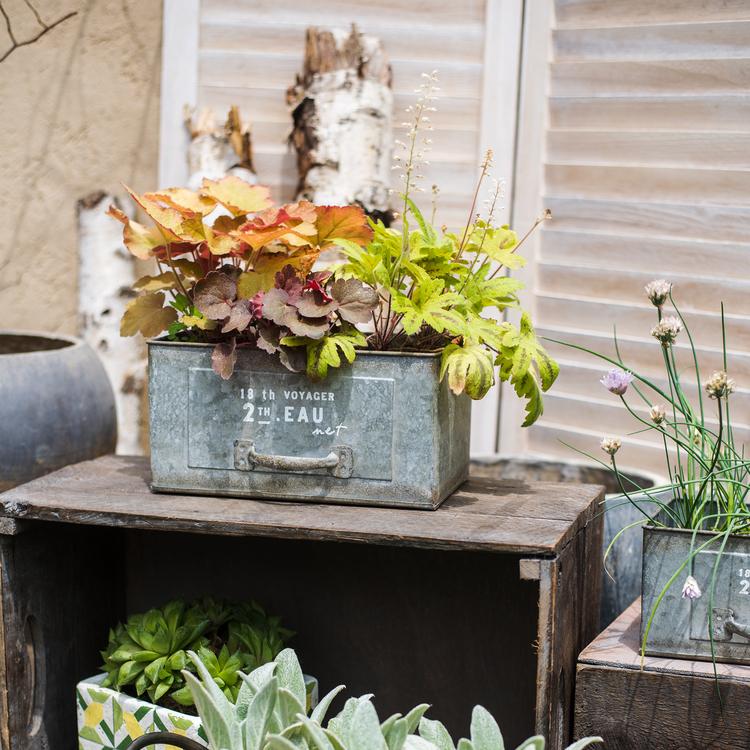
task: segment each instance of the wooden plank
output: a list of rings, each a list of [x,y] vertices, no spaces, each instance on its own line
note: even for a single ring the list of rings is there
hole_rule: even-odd
[[[571,348],[554,343],[551,339],[581,346],[616,359],[613,341],[612,331],[604,332],[565,328],[549,325],[537,327],[537,333],[545,338],[545,345],[553,356],[562,359],[571,358]],[[618,334],[618,339],[623,360],[635,369],[646,374],[658,374],[663,372],[663,363],[659,344],[651,336],[641,337],[626,336]],[[704,375],[723,368],[723,355],[720,347],[696,347],[701,369]],[[729,368],[731,372],[744,372],[750,370],[750,353],[731,349],[728,353]],[[692,359],[687,343],[683,340],[675,346],[678,367],[689,376]],[[581,362],[597,363],[597,359],[582,352],[578,355]],[[605,362],[600,362],[602,367],[610,366]],[[714,344],[721,344],[717,339]]]
[[[599,380],[609,366],[606,362],[599,363],[593,358],[585,358],[585,365],[580,361],[559,359],[560,373],[555,384],[554,394],[560,397],[572,396],[582,400],[594,395],[599,396],[606,394]],[[746,388],[738,388],[731,396],[731,409],[733,422],[746,425],[750,424],[750,391]],[[697,406],[699,386],[694,383],[694,373],[687,366],[680,374],[681,381],[688,400]],[[664,375],[663,361],[661,370],[656,369],[656,375],[645,373],[639,368],[634,368],[642,375],[647,377],[666,393],[669,387]],[[713,415],[716,410],[715,402],[708,400],[701,384],[700,388],[704,403],[704,407],[709,415]],[[653,396],[654,401],[663,402],[664,399],[652,394],[649,388],[641,388],[644,394]],[[704,368],[702,376],[705,381],[712,372],[711,368]],[[633,404],[642,403],[635,393],[631,392]],[[745,371],[730,365],[730,373]],[[633,367],[632,362],[626,358],[627,365]],[[569,356],[573,353],[568,351]]]
[[[623,236],[601,232],[568,230],[561,229],[554,218],[541,232],[540,262],[565,263],[574,259],[577,264],[593,264],[605,262],[610,269],[620,271],[634,268],[648,269],[651,278],[672,278],[679,275],[688,276],[698,267],[704,266],[713,279],[730,277],[743,280],[750,280],[750,267],[747,262],[750,257],[750,243],[706,241],[689,237],[655,238],[648,234]]]
[[[164,187],[171,185],[183,185],[187,181],[188,173],[186,154],[190,139],[184,124],[184,106],[195,106],[198,89],[198,47],[199,25],[198,21],[200,0],[164,0],[160,104],[159,157],[159,186]]]
[[[551,554],[562,548],[588,519],[590,507],[599,501],[603,489],[594,486],[518,485],[514,483],[492,485],[491,495],[484,492],[449,498],[438,511],[421,513],[394,509],[354,507],[228,498],[149,494],[148,467],[144,459],[111,456],[63,469],[1,495],[3,515],[14,518],[63,521],[85,524],[185,531],[232,536],[259,536],[364,542],[432,548]],[[574,520],[559,520],[562,512],[557,506],[559,497],[567,497],[567,511],[573,510],[577,498],[581,510]],[[495,512],[494,504],[499,502],[507,511]],[[513,516],[506,509],[518,504]]]
[[[712,663],[646,657],[642,670],[638,647],[640,603],[636,602],[581,653],[577,670],[575,716],[575,735],[599,734],[604,737],[605,747],[621,750],[641,750],[648,747],[663,750],[712,750],[747,747],[750,706],[750,668],[736,665],[716,664],[716,673],[724,707],[719,701]]]
[[[750,223],[750,209],[744,206],[718,206],[702,204],[666,203],[631,200],[582,199],[547,197],[544,204],[552,211],[555,229],[594,231],[620,235],[624,237],[650,235],[656,238],[686,237],[692,239],[746,243],[748,237],[747,228]]]
[[[750,84],[750,58],[725,60],[683,60],[567,62],[552,63],[550,77],[550,95],[555,96],[611,96],[657,94],[699,94],[746,93]]]
[[[750,8],[745,0],[723,0],[719,3],[708,0],[556,0],[556,18],[558,27],[584,28],[663,23],[688,23],[700,21],[713,21],[750,19]]]
[[[565,461],[592,462],[578,451],[583,451],[599,460],[607,459],[600,449],[600,441],[607,433],[605,428],[594,430],[585,430],[569,423],[565,424],[554,422],[544,417],[529,429],[529,450],[536,456]],[[626,435],[622,437],[623,445],[620,452],[621,461],[617,464],[623,472],[632,471],[636,473],[650,472],[657,476],[663,477],[665,473],[665,457],[663,451],[638,437],[629,437]]]
[[[400,26],[389,24],[381,18],[369,22],[363,29],[367,34],[376,36],[383,40],[390,60],[394,63],[420,60],[433,63],[437,60],[452,63],[481,63],[484,34],[481,25],[450,26],[432,25],[429,35],[415,35],[411,24],[405,23]],[[253,13],[238,18],[230,23],[219,21],[215,22],[209,17],[201,21],[201,49],[211,51],[246,51],[250,46],[255,53],[272,55],[282,53],[296,57],[301,65],[303,56],[305,31],[311,23],[297,15],[269,20],[258,19]]]
[[[698,131],[692,132],[656,132],[646,129],[638,131],[632,130],[621,131],[614,121],[611,126],[618,129],[601,130],[555,129],[548,131],[547,144],[547,161],[558,164],[593,165],[601,164],[628,165],[642,164],[652,166],[745,169],[750,168],[750,133],[725,132],[709,133]]]
[[[9,733],[10,743],[2,746],[11,750],[39,750],[43,748],[71,748],[76,746],[75,685],[81,679],[96,673],[101,663],[98,648],[105,645],[107,629],[123,614],[125,588],[116,563],[102,567],[98,562],[107,558],[113,548],[123,549],[118,531],[36,523],[28,532],[18,536],[0,538],[0,574],[2,582],[0,609],[4,638],[5,679],[0,688],[8,703]]]
[[[488,150],[492,149],[494,175],[509,176],[513,173],[516,154],[516,107],[507,104],[517,102],[521,67],[521,45],[524,9],[522,0],[487,0],[486,5],[486,16],[482,78],[482,99],[481,116],[479,120],[477,149],[474,154],[475,164],[481,164]],[[498,379],[481,401],[472,404],[471,437],[472,456],[496,452],[498,442],[502,385]],[[510,223],[510,201],[502,201],[495,214],[495,221],[500,225]],[[480,188],[478,205],[485,205],[492,189],[492,181],[486,180]],[[440,187],[452,184],[451,178]],[[494,316],[503,317],[496,310]]]
[[[407,24],[413,28],[413,24],[423,24],[426,18],[430,18],[430,25],[444,25],[481,24],[484,19],[484,0],[467,0],[459,4],[449,2],[445,0],[414,0],[406,4],[398,0],[381,0],[376,4],[358,3],[352,4],[350,0],[323,0],[313,3],[302,3],[297,0],[254,0],[251,5],[244,0],[202,0],[201,15],[202,20],[220,21],[224,23],[232,23],[239,19],[256,18],[261,21],[268,22],[292,16],[308,25],[327,26],[339,26],[357,23],[366,31],[368,22],[381,22],[387,18],[392,25]]]
[[[748,57],[750,52],[750,21],[733,20],[715,23],[673,23],[671,18],[670,23],[653,25],[621,26],[611,28],[580,28],[556,30],[553,34],[555,58],[560,61],[601,60],[640,60],[693,59],[697,58],[714,59],[739,58]]]
[[[257,53],[252,50],[226,52],[201,49],[199,56],[199,77],[202,85],[275,89],[281,97],[288,86],[294,82],[296,74],[302,69],[297,55]],[[477,99],[481,94],[481,65],[477,63],[440,63],[440,87],[447,97]],[[413,94],[415,87],[421,84],[425,66],[425,60],[403,61],[393,65],[393,91],[398,94]]]
[[[665,203],[696,203],[741,206],[750,206],[750,170],[688,169],[667,167],[629,166],[602,163],[595,165],[585,165],[547,164],[545,171],[546,191],[549,196],[561,198],[571,197],[589,199],[620,200],[624,199],[641,200]]]
[[[750,97],[745,94],[709,95],[694,96],[688,95],[671,96],[657,94],[651,96],[635,97],[607,97],[603,96],[553,97],[549,99],[550,123],[552,128],[583,128],[604,129],[616,126],[620,130],[639,130],[644,129],[678,131],[750,132]]]
[[[573,329],[578,327],[593,331],[610,332],[616,327],[618,334],[647,338],[655,323],[653,305],[635,303],[627,304],[614,300],[572,295],[557,295],[538,293],[537,320],[541,326],[546,324]],[[691,333],[697,346],[716,346],[721,340],[721,316],[719,312],[713,313],[693,310],[686,306],[681,310],[690,322]],[[750,317],[736,314],[724,314],[728,347],[741,350],[750,348]]]
[[[600,385],[601,392],[594,391],[595,396],[579,396],[575,394],[553,391],[545,395],[545,414],[546,418],[560,424],[570,424],[591,432],[599,430],[601,435],[622,436],[641,429],[646,429],[646,425],[639,423],[623,406],[618,397],[609,393]],[[734,435],[738,445],[750,442],[750,428],[738,420],[733,420]],[[629,399],[630,406],[643,419],[648,422],[648,408],[635,396]],[[710,416],[716,413],[716,407],[712,401],[705,405],[706,411],[706,424],[709,429],[718,430],[718,421]],[[650,442],[661,447],[662,441],[657,432],[649,431],[640,433],[639,438],[644,442]],[[658,396],[653,399],[661,404],[664,400]]]
[[[645,299],[644,286],[656,277],[650,265],[638,267],[628,255],[627,260],[631,270],[617,268],[617,263],[610,263],[608,255],[602,254],[598,265],[580,265],[576,256],[575,265],[567,263],[539,262],[538,267],[538,289],[545,293],[569,295],[588,291],[595,292],[598,297],[625,303],[641,302]],[[750,266],[745,262],[740,273],[724,278],[717,277],[710,265],[706,276],[670,274],[669,279],[674,285],[677,303],[682,302],[693,310],[716,312],[721,301],[728,312],[743,313],[750,311],[750,277],[741,278],[750,271]],[[710,264],[710,258],[704,258],[703,263]]]
[[[547,737],[548,747],[563,749],[571,740],[573,721],[573,695],[575,683],[575,663],[582,646],[590,640],[598,630],[601,583],[602,516],[598,515],[597,520],[580,531],[555,560],[543,560],[540,565],[539,609],[537,684],[537,720],[535,731]]]

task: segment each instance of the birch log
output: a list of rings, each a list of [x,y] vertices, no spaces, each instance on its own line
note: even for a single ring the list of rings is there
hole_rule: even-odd
[[[377,37],[361,34],[354,25],[351,30],[307,28],[303,72],[287,93],[287,101],[292,106],[293,128],[291,141],[296,151],[299,176],[298,196],[320,204],[339,205],[357,203],[370,215],[390,223],[389,192],[392,152],[392,121],[393,99],[391,87],[392,73],[381,42]]]
[[[126,306],[132,295],[130,288],[135,279],[133,258],[123,245],[121,225],[105,213],[110,204],[119,205],[114,196],[98,191],[78,201],[79,259],[79,309],[81,336],[98,353],[112,384],[116,400],[118,432],[117,453],[133,455],[143,453],[140,440],[141,406],[145,382],[146,365],[141,342],[134,338],[122,338],[119,331],[120,321]]]
[[[196,116],[189,108],[185,114],[185,123],[191,138],[187,156],[189,173],[188,188],[195,190],[199,188],[204,177],[216,180],[231,173],[254,184],[257,180],[252,160],[252,144],[249,126],[242,123],[238,107],[232,106],[223,128],[217,125],[213,112],[206,108]]]

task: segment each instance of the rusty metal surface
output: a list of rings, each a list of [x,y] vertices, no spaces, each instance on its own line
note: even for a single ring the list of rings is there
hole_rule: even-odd
[[[359,504],[385,505],[433,509],[468,476],[470,401],[466,396],[456,397],[439,378],[439,354],[384,354],[360,352],[353,366],[332,370],[326,380],[314,384],[303,374],[291,373],[264,352],[240,350],[233,377],[224,382],[211,369],[211,346],[152,340],[149,345],[153,490],[161,492],[201,493]]]
[[[7,331],[0,331],[0,492],[70,464],[97,457],[114,451],[117,432],[114,395],[104,368],[92,349],[81,340],[69,336]]]
[[[711,630],[713,632],[713,649],[717,661],[750,664],[750,639],[746,633],[750,619],[750,537],[730,536],[722,552],[722,539],[717,540],[695,555],[665,594],[655,613],[645,653],[656,656],[669,656],[705,660],[712,660]],[[694,543],[690,531],[648,527],[644,531],[643,587],[643,617],[641,633],[659,595],[669,580],[694,551],[714,536],[707,532],[697,533]],[[682,598],[682,587],[688,574],[694,575],[703,593],[698,599]],[[715,570],[715,584],[711,592]]]

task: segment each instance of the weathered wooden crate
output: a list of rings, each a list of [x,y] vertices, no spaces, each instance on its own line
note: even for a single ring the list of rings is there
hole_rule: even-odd
[[[551,750],[565,747],[570,736],[575,662],[580,649],[596,633],[601,575],[601,487],[470,479],[435,512],[211,497],[150,494],[147,460],[122,457],[108,457],[67,468],[0,495],[0,553],[1,587],[0,737],[6,750],[73,750],[76,740],[75,684],[96,671],[109,626],[130,611],[141,611],[171,598],[203,594],[259,600],[298,633],[293,642],[305,670],[318,678],[322,692],[343,682],[349,694],[375,693],[383,717],[426,700],[456,736],[467,733],[471,707],[481,702],[497,716],[511,747],[534,731],[548,735]]]
[[[647,656],[641,663],[639,633],[641,608],[638,600],[583,651],[578,662],[575,693],[575,735],[579,737],[595,734],[603,736],[605,750],[721,750],[750,748],[750,667],[730,664],[716,664],[716,674],[723,703],[719,699],[713,664],[707,662]]]

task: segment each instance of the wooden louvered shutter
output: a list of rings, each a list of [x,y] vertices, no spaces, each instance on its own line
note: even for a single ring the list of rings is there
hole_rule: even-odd
[[[746,441],[750,414],[750,57],[750,3],[742,0],[559,0],[527,3],[514,218],[516,225],[547,205],[555,215],[535,242],[531,298],[540,333],[610,353],[615,322],[625,359],[649,374],[660,374],[660,351],[649,334],[655,312],[643,294],[643,285],[657,277],[674,281],[677,302],[689,320],[706,377],[721,366],[719,302],[725,302],[730,371],[740,387],[732,399],[737,441]],[[544,419],[522,437],[512,428],[510,408],[503,411],[504,446],[574,459],[560,439],[597,453],[601,435],[622,435],[633,429],[633,420],[597,382],[605,366],[578,351],[551,346],[564,366],[556,388],[547,398]],[[627,437],[622,462],[664,471],[663,455],[644,434]],[[690,379],[683,334],[680,359]]]
[[[494,148],[497,175],[510,181],[514,151],[515,109],[523,0],[418,0],[414,2],[347,0],[165,0],[165,46],[162,85],[162,182],[178,183],[184,180],[184,143],[180,143],[182,105],[188,103],[222,113],[234,103],[252,123],[255,165],[260,182],[270,185],[276,200],[292,200],[297,179],[294,155],[285,143],[291,126],[284,93],[302,67],[305,28],[312,25],[345,27],[354,21],[362,31],[381,37],[393,67],[396,137],[404,138],[400,125],[404,108],[413,101],[423,72],[438,70],[442,92],[434,120],[433,146],[424,182],[427,191],[422,204],[429,209],[429,188],[434,182],[441,188],[438,220],[450,226],[461,226],[466,220],[479,164],[487,147]],[[499,401],[497,388],[474,410],[472,450],[485,453],[495,450]]]

